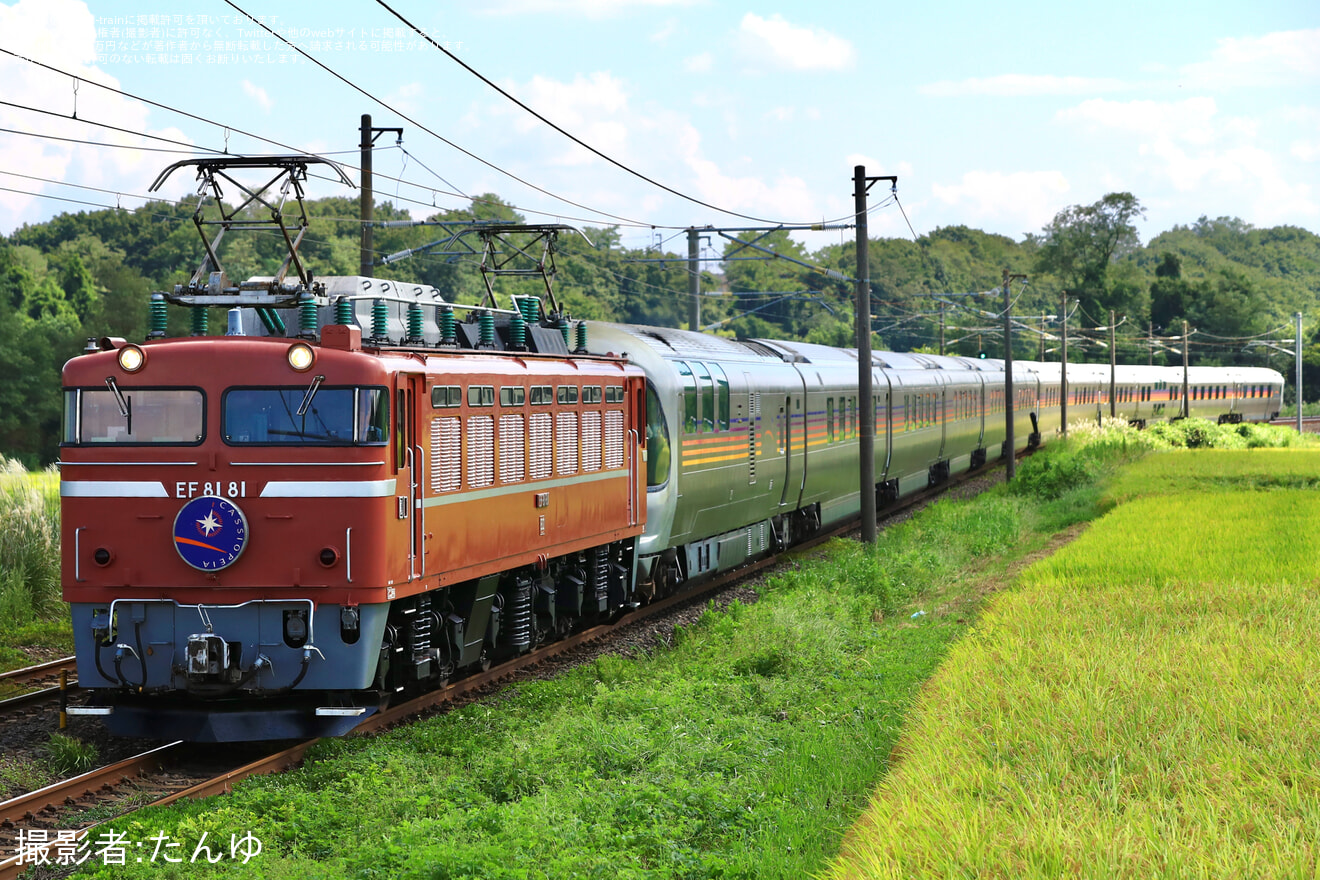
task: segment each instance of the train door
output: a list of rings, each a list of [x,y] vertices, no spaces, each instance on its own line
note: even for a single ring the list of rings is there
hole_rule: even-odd
[[[890,407],[891,389],[889,375],[882,370],[873,370],[873,387],[874,391],[871,409],[871,417],[877,439],[883,438],[884,447],[883,456],[883,464],[876,476],[877,482],[887,481],[893,454],[893,423],[892,408]]]
[[[420,435],[418,416],[418,403],[425,391],[425,378],[423,374],[400,374],[396,397],[396,460],[399,464],[398,517],[402,520],[409,520],[409,579],[416,579],[424,574],[425,519],[422,490],[425,472],[425,454]]]
[[[806,478],[807,422],[805,407],[806,392],[805,379],[799,372],[791,381],[794,386],[801,385],[800,392],[796,387],[783,399],[785,439],[785,465],[784,484],[781,490],[780,506],[791,506],[796,509],[800,502]]]

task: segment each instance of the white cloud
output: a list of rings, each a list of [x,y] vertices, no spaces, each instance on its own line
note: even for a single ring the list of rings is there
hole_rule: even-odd
[[[7,45],[21,47],[22,54],[85,79],[76,92],[69,77],[9,56],[0,57],[0,81],[5,83],[6,96],[26,106],[72,115],[76,100],[77,120],[56,118],[14,108],[0,108],[0,126],[48,137],[0,134],[0,169],[125,193],[121,196],[66,188],[38,181],[0,175],[0,185],[100,204],[133,207],[141,203],[130,194],[143,194],[162,166],[181,156],[124,147],[169,147],[159,142],[146,142],[129,132],[142,132],[188,143],[188,138],[176,128],[153,128],[149,123],[149,108],[92,84],[117,87],[119,82],[94,66],[96,33],[94,19],[84,2],[77,0],[20,0],[10,5],[0,5],[0,31]],[[35,222],[52,213],[53,202],[15,193],[0,192],[0,232],[7,232],[25,222]],[[153,198],[176,198],[192,190],[190,176],[176,173]],[[91,120],[117,126],[126,132],[90,125]],[[95,210],[94,206],[73,205],[55,210]],[[118,146],[98,146],[74,141],[94,141]]]
[[[1216,102],[1205,96],[1174,102],[1146,101],[1119,102],[1091,100],[1058,113],[1057,120],[1082,126],[1102,154],[1126,164],[1131,174],[1214,204],[1247,203],[1254,221],[1262,225],[1277,222],[1274,218],[1320,215],[1311,184],[1283,167],[1281,156],[1262,145],[1261,119],[1220,116]],[[1294,146],[1293,156],[1305,159]]]
[[[1049,223],[1066,202],[1071,187],[1065,176],[1057,171],[1017,172],[1010,173],[977,170],[964,173],[960,183],[931,186],[935,198],[970,215],[978,221],[993,220],[1000,227],[1013,223],[1025,230],[1039,229]]]
[[[1090,78],[1070,76],[1006,74],[987,78],[971,78],[960,81],[940,81],[922,86],[917,90],[923,94],[940,97],[985,96],[1015,97],[1020,96],[1093,94],[1117,91],[1127,87],[1121,80],[1110,78]]]
[[[751,215],[757,215],[778,221],[800,222],[818,215],[816,199],[809,184],[800,177],[780,172],[771,183],[762,176],[731,173],[703,154],[698,129],[686,122],[678,131],[678,153],[683,163],[693,176],[691,184],[700,198],[718,206]]]
[[[1217,112],[1216,102],[1210,97],[1197,97],[1177,102],[1146,100],[1119,102],[1102,99],[1090,99],[1075,107],[1060,110],[1055,117],[1061,121],[1082,123],[1093,128],[1117,130],[1146,135],[1175,136],[1194,143],[1208,143],[1215,135],[1213,120]]]
[[[425,97],[426,91],[425,87],[421,82],[413,81],[402,85],[393,90],[388,97],[388,102],[404,113],[411,115],[421,113],[424,108],[421,100]]]
[[[1180,72],[1188,86],[1219,89],[1247,86],[1302,86],[1309,80],[1320,78],[1320,29],[1269,33],[1260,37],[1232,38],[1221,40],[1209,60],[1184,66]]]
[[[749,11],[742,19],[739,28],[739,41],[744,52],[757,60],[768,60],[775,66],[792,70],[842,70],[851,67],[855,58],[855,51],[850,41],[820,29],[793,25],[777,14],[764,18]]]
[[[685,59],[684,58],[683,65],[684,70],[690,73],[706,73],[713,69],[713,55],[709,52],[703,52],[699,54]]]
[[[268,114],[274,105],[266,90],[248,80],[243,80],[241,84],[243,92],[255,101],[260,108]]]

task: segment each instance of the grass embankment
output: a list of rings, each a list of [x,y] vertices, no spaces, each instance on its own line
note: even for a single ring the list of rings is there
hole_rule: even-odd
[[[905,524],[883,532],[876,554],[847,541],[801,559],[759,588],[760,601],[712,614],[636,659],[605,657],[551,681],[523,684],[490,700],[374,738],[321,743],[298,772],[244,782],[228,797],[138,814],[115,825],[148,854],[156,834],[181,844],[171,855],[189,856],[204,833],[210,845],[249,833],[263,841],[263,854],[240,869],[244,877],[421,877],[434,878],[687,877],[803,878],[824,869],[883,774],[917,692],[972,623],[984,592],[1003,581],[1014,561],[1045,546],[1056,527],[1093,517],[1105,501],[1092,482],[1097,473],[1145,448],[1124,436],[1094,444],[1092,453],[1061,450],[1050,464],[1023,465],[1020,494],[997,491],[967,502],[941,502]],[[231,875],[234,863],[101,865],[94,854],[87,867],[107,877],[183,877]]]
[[[0,456],[0,671],[26,666],[36,661],[24,648],[47,652],[41,659],[48,659],[51,651],[72,652],[72,641],[67,607],[62,600],[60,580],[59,477],[54,471],[28,473],[17,463]]]
[[[900,748],[902,759],[885,779],[867,815],[850,834],[832,877],[1314,877],[1320,862],[1320,656],[1315,649],[1315,621],[1320,618],[1320,498],[1310,488],[1320,476],[1320,451],[1152,455],[1118,479],[1109,496],[1126,500],[1060,553],[1029,568],[954,650],[922,695]]]

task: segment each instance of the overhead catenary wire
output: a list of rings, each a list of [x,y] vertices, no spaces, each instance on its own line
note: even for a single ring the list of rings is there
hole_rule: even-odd
[[[223,2],[276,39],[283,43],[333,77],[410,124],[423,131],[466,156],[519,183],[556,200],[591,213],[630,224],[649,226],[653,224],[594,208],[555,193],[529,181],[444,137],[426,125],[379,98],[311,55],[230,0],[223,0]]]
[[[756,222],[771,224],[783,222],[749,215],[710,203],[662,183],[606,154],[547,118],[498,85],[436,41],[383,0],[375,0],[378,4],[428,43],[502,96],[554,130],[598,157],[631,175],[655,187],[685,200],[721,213]]]
[[[85,83],[124,97],[283,149],[307,156],[358,155],[361,149],[312,152],[262,135],[144,97],[128,91],[89,79],[28,57],[12,50],[0,47],[0,54],[5,54],[71,79],[76,83]],[[147,147],[140,147],[92,141],[0,128],[0,132],[5,132],[62,141],[126,149],[135,149],[152,152],[195,152],[199,150],[221,154],[226,151],[200,147],[180,141],[170,141],[190,148],[176,151]],[[377,170],[375,176],[404,184],[439,195],[445,195],[485,204],[486,200],[468,196],[457,187],[451,192],[395,177]],[[549,217],[560,217],[578,222],[600,222],[593,218],[576,217],[509,204],[509,208],[523,213]],[[682,229],[686,227],[670,227],[639,221],[623,221],[621,225],[639,228],[663,228]],[[396,199],[425,207],[437,208],[436,204],[398,195]],[[341,167],[360,172],[360,168],[351,162],[339,161]],[[309,172],[309,177],[334,182],[335,179]],[[588,207],[584,209],[597,214],[603,214]],[[443,181],[443,177],[426,168]]]

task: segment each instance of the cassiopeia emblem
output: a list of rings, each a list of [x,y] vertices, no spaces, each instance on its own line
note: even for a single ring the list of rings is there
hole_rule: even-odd
[[[173,529],[173,536],[176,549],[185,563],[199,570],[212,571],[226,568],[240,557],[247,543],[248,531],[246,518],[240,508],[230,500],[216,496],[200,496],[185,503],[176,516]]]

